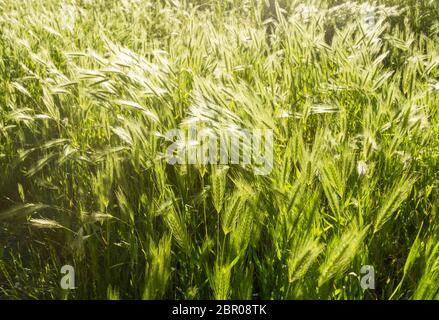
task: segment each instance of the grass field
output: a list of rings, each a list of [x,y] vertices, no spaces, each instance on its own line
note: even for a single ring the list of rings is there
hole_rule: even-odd
[[[209,0],[0,0],[0,299],[439,299],[439,111],[439,2],[434,0],[384,0],[368,3],[337,1]],[[272,131],[272,169],[266,174],[256,174],[254,164],[169,164],[165,152],[172,142],[165,135],[174,128],[184,132],[194,123],[221,135],[222,128],[260,129]],[[65,264],[74,267],[75,290],[65,290],[60,286]],[[373,266],[375,287],[362,288],[363,266]]]

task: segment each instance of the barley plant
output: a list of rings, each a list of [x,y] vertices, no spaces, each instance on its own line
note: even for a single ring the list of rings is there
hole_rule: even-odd
[[[0,299],[439,299],[439,111],[439,2],[434,0],[382,0],[371,2],[317,0],[0,0]],[[269,129],[273,136],[273,163],[269,174],[255,174],[254,164],[168,163],[166,151],[172,142],[165,133],[177,129],[185,133],[194,122],[220,135],[222,128]],[[64,290],[60,285],[62,266],[75,267],[75,290]],[[375,268],[374,289],[361,286],[362,266]],[[182,142],[181,149],[191,152],[191,141]]]

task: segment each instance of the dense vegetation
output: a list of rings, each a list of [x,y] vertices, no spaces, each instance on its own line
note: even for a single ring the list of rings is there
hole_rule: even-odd
[[[439,224],[438,201],[439,6],[439,1],[377,1],[369,4],[343,1],[157,0],[0,0],[0,299],[33,298],[104,299],[230,299],[439,299]],[[169,129],[182,128],[195,121],[216,130],[222,127],[262,128],[274,130],[273,170],[267,175],[255,175],[251,167],[236,165],[170,165],[163,157],[170,143],[163,136]],[[60,284],[62,265],[73,265],[76,273],[76,290],[62,290]],[[375,289],[361,289],[359,277],[363,265],[372,265],[376,271]]]

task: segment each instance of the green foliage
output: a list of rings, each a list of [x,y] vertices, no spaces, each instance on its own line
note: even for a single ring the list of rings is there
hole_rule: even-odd
[[[371,3],[317,0],[308,1],[102,0],[32,0],[26,1],[0,0],[0,299],[402,299],[439,299],[439,230],[438,201],[439,115],[439,2],[382,0]],[[185,130],[195,122],[218,133],[222,128],[271,129],[274,137],[273,170],[267,175],[255,175],[253,166],[167,164],[165,154],[170,142],[164,136],[171,128]],[[372,265],[376,271],[375,290],[363,290],[358,279],[362,265]],[[61,290],[62,265],[73,265],[76,277],[76,290]],[[244,147],[251,154],[252,144]]]

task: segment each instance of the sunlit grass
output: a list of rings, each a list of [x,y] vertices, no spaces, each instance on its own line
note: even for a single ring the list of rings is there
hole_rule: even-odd
[[[0,0],[0,299],[32,298],[103,299],[435,299],[439,298],[438,161],[439,7],[436,1],[380,1],[372,3],[329,1],[164,1],[130,0],[120,1]],[[165,161],[166,131],[197,122],[214,129],[231,126],[274,130],[273,170],[267,175],[255,175],[253,169],[236,165],[170,165]],[[359,279],[363,265],[372,265],[376,271],[375,290],[362,290]],[[74,265],[76,290],[67,291],[60,288],[61,266]]]

